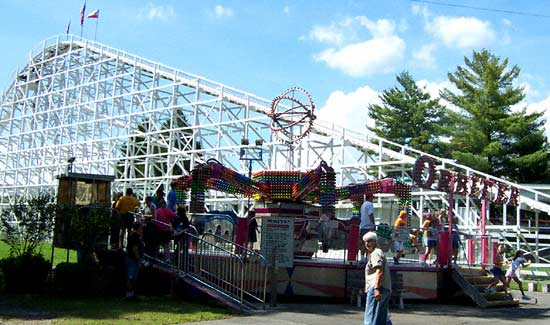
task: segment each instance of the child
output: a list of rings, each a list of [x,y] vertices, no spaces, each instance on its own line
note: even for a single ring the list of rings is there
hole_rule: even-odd
[[[499,245],[497,250],[497,254],[494,261],[494,265],[491,271],[493,273],[494,277],[493,281],[489,285],[485,290],[486,293],[492,293],[496,292],[495,286],[499,283],[499,281],[503,283],[504,287],[504,292],[506,296],[507,292],[507,287],[506,282],[505,273],[503,269],[504,265],[508,264],[505,255],[506,249],[506,245]]]
[[[431,211],[427,216],[427,217],[422,226],[424,238],[424,244],[426,248],[424,255],[420,255],[421,257],[421,265],[427,265],[427,261],[431,264],[432,257],[434,259],[433,263],[435,263],[435,258],[432,256],[437,245],[437,233],[435,225],[436,215]]]
[[[403,238],[400,238],[395,240],[394,245],[395,255],[393,259],[394,260],[394,264],[399,264],[399,260],[403,255],[404,246],[404,242]],[[399,215],[397,219],[396,219],[394,224],[394,228],[399,228],[408,226],[407,225],[407,212],[403,210],[399,212]],[[408,238],[405,239],[408,240]]]
[[[523,256],[523,252],[518,250],[515,255],[512,261],[509,269],[506,273],[506,283],[505,288],[509,288],[510,281],[513,279],[519,286],[519,288],[522,294],[522,299],[529,300],[530,298],[525,295],[522,285],[522,283],[519,279],[516,273],[520,266],[524,266],[524,267],[528,266],[532,263],[526,260]]]

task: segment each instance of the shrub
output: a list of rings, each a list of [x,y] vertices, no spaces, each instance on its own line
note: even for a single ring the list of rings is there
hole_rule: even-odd
[[[1,225],[6,235],[6,241],[10,248],[10,256],[19,257],[38,254],[40,248],[39,244],[50,239],[50,235],[52,231],[56,208],[54,203],[50,194],[44,193],[40,193],[26,201],[20,198],[0,215]]]
[[[113,267],[94,264],[72,263],[61,263],[56,266],[54,274],[54,286],[56,293],[62,296],[77,297],[93,297],[113,295],[121,295],[124,289],[124,278],[121,278],[119,270]]]
[[[35,255],[27,254],[20,256],[13,256],[0,260],[0,269],[3,273],[5,286],[5,291],[9,293],[40,293],[44,288],[52,265],[40,255]]]

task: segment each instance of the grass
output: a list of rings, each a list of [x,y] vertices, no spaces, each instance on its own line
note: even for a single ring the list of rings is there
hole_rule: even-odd
[[[204,304],[192,303],[169,297],[141,297],[136,301],[126,301],[120,298],[74,298],[68,299],[46,295],[15,295],[11,296],[0,296],[0,323],[36,322],[41,319],[53,324],[171,324],[224,319],[232,316],[227,309]],[[67,261],[67,249],[54,248],[53,265]],[[41,254],[49,261],[51,257],[52,248],[51,244],[45,243],[40,246]],[[9,256],[9,246],[4,242],[0,240],[0,259],[4,258]],[[69,262],[76,262],[76,251],[69,250]]]
[[[14,322],[29,320],[29,314],[33,321],[40,319],[47,319],[52,324],[179,324],[189,322],[216,320],[228,318],[232,315],[225,309],[191,303],[167,297],[149,297],[141,298],[137,301],[126,301],[119,298],[95,299],[64,299],[41,296],[17,296],[15,297],[7,297],[0,310],[0,318],[0,322],[7,321]],[[8,309],[3,312],[3,308]]]
[[[54,251],[53,266],[63,262],[67,262],[67,251],[69,254],[69,262],[76,262],[77,258],[76,257],[76,251],[72,250],[69,250],[61,248],[55,248]],[[50,243],[43,243],[39,245],[39,250],[46,260],[49,261],[51,260],[52,246]],[[9,256],[9,247],[7,243],[3,241],[0,241],[0,259],[4,258]]]

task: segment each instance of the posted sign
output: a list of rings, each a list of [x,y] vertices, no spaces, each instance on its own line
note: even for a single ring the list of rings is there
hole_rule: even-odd
[[[294,245],[294,218],[284,217],[262,217],[261,242],[261,249],[269,264],[274,249],[276,248],[276,267],[293,267]]]

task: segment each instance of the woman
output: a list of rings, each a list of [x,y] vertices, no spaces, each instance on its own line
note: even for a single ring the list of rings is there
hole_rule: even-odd
[[[156,210],[156,206],[152,201],[152,200],[151,196],[147,196],[145,199],[144,203],[143,212],[143,217],[147,219],[151,219],[152,217],[154,220]]]
[[[368,232],[362,238],[365,243],[367,254],[367,262],[365,268],[365,292],[367,292],[364,321],[364,325],[375,324],[389,324],[388,312],[388,308],[391,291],[391,280],[389,267],[382,249],[377,248],[377,236],[375,232]]]
[[[160,207],[156,211],[156,225],[159,235],[158,234],[160,244],[163,246],[164,256],[164,260],[169,263],[170,260],[169,244],[171,240],[173,232],[172,221],[176,215],[175,212],[170,209],[166,207],[166,201],[162,200],[160,202]]]

